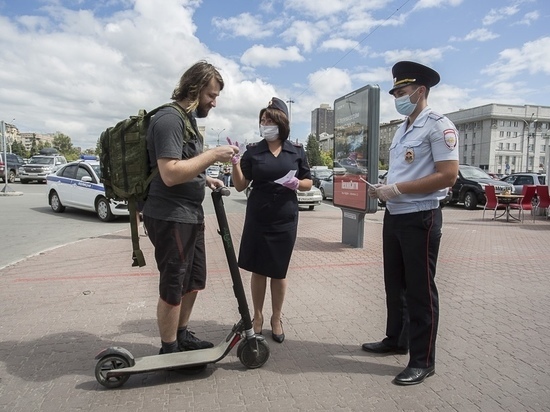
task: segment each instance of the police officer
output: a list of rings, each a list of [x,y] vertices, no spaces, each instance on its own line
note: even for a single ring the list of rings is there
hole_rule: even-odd
[[[308,191],[312,185],[311,174],[303,146],[291,143],[288,139],[290,131],[287,105],[280,99],[273,97],[266,107],[260,110],[259,117],[260,133],[263,139],[259,143],[249,145],[239,161],[239,156],[234,156],[232,175],[235,189],[240,192],[251,183],[252,187],[247,204],[244,227],[240,246],[238,262],[240,267],[251,272],[251,292],[254,309],[254,332],[261,334],[264,320],[263,310],[268,278],[270,283],[272,310],[270,321],[273,340],[281,344],[285,337],[281,320],[283,303],[287,288],[286,276],[297,234],[298,214],[298,204],[296,190]]]
[[[392,380],[396,385],[412,385],[420,383],[435,373],[435,347],[438,325],[439,310],[438,293],[435,282],[436,266],[441,236],[442,216],[438,201],[445,197],[446,189],[454,184],[458,173],[458,161],[457,130],[451,121],[444,116],[433,111],[428,105],[427,98],[431,87],[435,86],[440,80],[439,73],[428,67],[411,61],[400,61],[391,68],[395,83],[389,93],[395,97],[395,109],[407,118],[396,132],[390,147],[390,164],[386,185],[377,184],[375,189],[369,189],[369,196],[386,202],[383,230],[383,252],[387,315],[386,336],[382,341],[362,344],[362,349],[370,353],[403,354],[410,352],[408,366]]]

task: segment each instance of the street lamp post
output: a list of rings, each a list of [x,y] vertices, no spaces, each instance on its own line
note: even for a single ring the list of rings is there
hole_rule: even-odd
[[[521,169],[525,171],[531,171],[529,165],[529,151],[530,133],[531,125],[537,122],[537,118],[533,120],[535,113],[532,113],[529,121],[525,120],[526,119],[521,119],[525,125],[523,134],[524,138],[524,142],[526,142],[525,146],[522,147],[523,152],[522,155],[522,162],[523,164]],[[534,139],[534,147],[537,145]]]
[[[289,125],[291,124],[292,116],[292,105],[294,102],[290,97],[286,102],[289,106]],[[296,142],[298,143],[298,139]]]
[[[220,146],[220,134],[226,129],[224,128],[220,130],[217,134],[217,147]],[[215,131],[218,129],[211,128],[211,130]]]

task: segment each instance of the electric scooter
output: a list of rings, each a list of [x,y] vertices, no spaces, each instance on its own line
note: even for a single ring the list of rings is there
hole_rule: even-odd
[[[233,284],[234,294],[238,303],[238,308],[241,318],[233,327],[231,331],[224,340],[212,348],[135,358],[127,349],[115,346],[101,351],[95,358],[98,362],[95,369],[95,377],[100,384],[107,388],[116,388],[122,386],[132,374],[163,370],[172,370],[183,369],[217,362],[225,357],[238,342],[237,355],[243,365],[250,369],[262,367],[268,359],[270,354],[269,347],[264,337],[254,333],[248,306],[232,241],[223,202],[222,196],[229,196],[230,190],[226,187],[216,189],[212,193],[212,197],[219,228],[218,232],[222,238]]]

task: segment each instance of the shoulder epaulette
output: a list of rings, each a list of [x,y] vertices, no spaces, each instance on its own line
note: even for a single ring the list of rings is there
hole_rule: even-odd
[[[438,113],[432,111],[432,112],[429,113],[428,116],[430,118],[437,121],[438,120],[442,119],[444,116]]]
[[[256,145],[259,143],[255,142],[257,143],[251,143],[247,144],[247,148],[252,147],[258,146]]]

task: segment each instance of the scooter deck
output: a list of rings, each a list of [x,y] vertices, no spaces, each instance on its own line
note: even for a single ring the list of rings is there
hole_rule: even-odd
[[[112,370],[107,373],[107,377],[111,377],[157,370],[174,369],[211,363],[214,363],[223,358],[230,349],[230,344],[233,339],[229,339],[212,348],[172,353],[168,354],[156,355],[135,358],[135,366]]]

